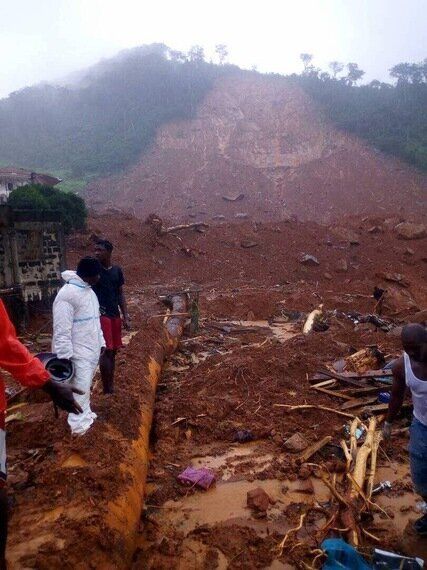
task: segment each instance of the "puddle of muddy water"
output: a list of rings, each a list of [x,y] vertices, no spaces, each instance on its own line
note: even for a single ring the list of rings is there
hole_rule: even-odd
[[[250,469],[251,473],[257,473],[265,469],[267,465],[273,458],[273,454],[269,453],[260,455],[256,455],[256,441],[248,444],[233,446],[223,454],[217,455],[206,455],[194,457],[191,462],[193,467],[203,467],[211,469],[215,471],[221,470],[221,477],[222,481],[229,481],[235,474],[237,469],[241,463],[251,460],[252,464]]]
[[[152,514],[159,526],[179,531],[186,535],[200,525],[233,524],[254,528],[261,536],[273,530],[285,532],[288,527],[283,513],[291,503],[304,503],[325,502],[330,499],[330,492],[321,480],[314,478],[304,481],[297,481],[270,479],[249,481],[241,478],[255,475],[266,468],[273,458],[273,454],[259,451],[259,442],[255,441],[249,443],[231,446],[224,452],[214,455],[210,447],[198,448],[199,455],[192,459],[192,466],[210,468],[218,474],[217,483],[211,489],[190,494],[179,501],[168,501],[157,511]],[[268,509],[268,517],[262,520],[254,518],[252,512],[247,506],[247,492],[261,486],[275,503]]]
[[[301,333],[300,327],[294,323],[277,323],[271,324],[266,320],[249,321],[243,320],[245,321],[239,320],[241,321],[228,321],[232,324],[240,326],[249,328],[253,327],[254,329],[259,328],[264,329],[275,337],[281,342],[285,342],[289,340],[295,336]]]
[[[238,524],[244,526],[254,527],[261,535],[272,529],[283,531],[287,528],[286,521],[280,520],[283,513],[291,503],[303,503],[324,502],[330,499],[329,491],[319,479],[313,479],[308,483],[304,482],[304,487],[312,486],[313,493],[301,492],[301,481],[294,481],[270,479],[249,481],[219,482],[210,490],[190,495],[179,501],[167,501],[163,506],[162,510],[155,514],[156,522],[159,526],[172,528],[186,535],[200,525],[214,525],[220,523]],[[261,486],[275,503],[268,511],[268,518],[263,520],[254,519],[251,511],[247,506],[247,492]]]
[[[377,504],[388,512],[393,512],[393,518],[389,520],[389,524],[397,530],[399,534],[402,534],[410,521],[420,516],[415,510],[415,505],[420,499],[415,493],[408,491],[396,493],[393,489],[398,483],[411,484],[411,479],[409,465],[392,462],[390,465],[379,467],[376,474],[375,480],[375,484],[385,481],[390,481],[392,486],[392,491],[381,493],[374,497]],[[382,521],[379,514],[375,514],[375,522],[381,525]]]
[[[291,503],[324,503],[331,499],[330,492],[320,479],[314,478],[303,481],[297,481],[271,479],[263,480],[236,480],[237,477],[252,476],[266,467],[273,457],[272,453],[260,453],[259,445],[257,441],[246,444],[230,446],[225,452],[216,455],[207,453],[213,448],[206,447],[206,455],[202,447],[197,450],[200,454],[192,459],[193,467],[207,467],[221,474],[217,484],[207,491],[199,491],[178,501],[167,501],[159,511],[152,513],[158,525],[165,528],[173,528],[186,535],[200,525],[235,524],[252,527],[261,535],[274,530],[285,533],[287,524],[282,514]],[[377,495],[374,500],[384,509],[393,511],[395,517],[388,522],[400,533],[403,532],[409,521],[417,516],[414,512],[417,496],[409,491],[395,492],[391,491]],[[260,486],[276,503],[269,509],[267,519],[254,519],[252,511],[246,507],[247,492]],[[376,484],[388,479],[395,488],[398,483],[406,484],[411,481],[408,465],[394,463],[377,469]],[[381,526],[384,522],[378,513],[375,517],[375,522]],[[244,464],[250,461],[246,470]]]

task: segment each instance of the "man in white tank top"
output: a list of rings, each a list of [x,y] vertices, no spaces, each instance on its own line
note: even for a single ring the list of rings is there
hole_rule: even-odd
[[[403,328],[401,337],[404,353],[394,364],[392,369],[393,375],[393,384],[387,417],[383,429],[383,437],[388,440],[391,436],[392,423],[396,417],[402,405],[405,394],[406,388],[410,390],[413,402],[413,419],[410,431],[410,441],[409,448],[412,480],[415,490],[427,503],[427,329],[420,324],[410,324]],[[427,536],[427,513],[414,523],[414,527],[418,534]]]

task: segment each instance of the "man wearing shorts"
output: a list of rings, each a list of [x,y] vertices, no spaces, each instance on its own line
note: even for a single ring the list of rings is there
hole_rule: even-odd
[[[104,394],[114,394],[114,377],[116,353],[122,346],[121,330],[122,322],[126,330],[130,330],[130,321],[123,289],[124,281],[122,269],[116,265],[112,265],[111,261],[113,246],[108,240],[98,240],[95,249],[95,255],[102,265],[101,278],[93,288],[99,300],[101,316],[101,325],[105,340],[107,346],[100,356],[100,370]]]
[[[27,349],[18,339],[13,325],[9,318],[2,301],[0,299],[0,367],[10,373],[14,379],[24,386],[31,388],[43,388],[50,396],[57,406],[71,413],[80,414],[82,410],[73,398],[73,393],[81,393],[76,389],[64,383],[53,382],[41,362],[35,357],[31,355]],[[4,382],[0,375],[0,570],[6,569],[5,551],[6,547],[8,520],[8,503],[5,485],[6,481],[6,451],[5,432],[6,398]]]

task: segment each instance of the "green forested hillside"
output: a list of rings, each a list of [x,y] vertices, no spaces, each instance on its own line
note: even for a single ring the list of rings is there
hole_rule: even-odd
[[[118,170],[130,164],[152,140],[158,127],[165,122],[179,118],[188,118],[194,115],[200,102],[212,85],[215,78],[229,71],[233,66],[215,65],[205,62],[202,48],[194,48],[187,54],[173,51],[160,44],[135,49],[103,62],[81,77],[77,84],[66,87],[43,85],[25,88],[0,101],[0,163],[64,172],[77,178]]]
[[[400,82],[395,86],[375,81],[367,85],[357,86],[325,76],[299,76],[297,80],[320,105],[329,119],[341,129],[349,131],[366,140],[379,150],[399,157],[423,170],[427,170],[427,84],[425,79],[418,83]]]
[[[42,85],[25,88],[0,101],[0,163],[50,171],[65,179],[64,184],[70,189],[81,189],[90,177],[117,171],[132,163],[153,140],[158,127],[171,120],[192,117],[216,78],[239,69],[223,63],[228,53],[225,46],[217,46],[220,65],[205,62],[202,48],[195,46],[186,54],[172,50],[160,43],[127,51],[80,74],[78,82],[65,87]],[[331,74],[313,67],[311,54],[301,54],[305,68],[302,74],[292,76],[317,102],[328,118],[341,128],[364,138],[379,150],[395,155],[427,171],[427,79],[426,62],[419,64],[397,64],[390,73],[396,80],[396,85],[374,81],[367,85],[357,86],[364,73],[353,63],[330,62]]]

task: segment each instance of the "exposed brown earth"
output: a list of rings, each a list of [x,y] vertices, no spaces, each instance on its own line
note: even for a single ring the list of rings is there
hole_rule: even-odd
[[[142,219],[154,211],[174,221],[186,221],[194,219],[235,221],[244,216],[257,221],[281,220],[294,215],[299,219],[325,222],[350,213],[358,215],[415,215],[421,218],[426,212],[427,177],[394,158],[387,158],[358,139],[338,131],[322,117],[317,107],[305,92],[288,78],[259,76],[249,72],[240,72],[234,76],[218,81],[201,106],[194,120],[170,123],[161,128],[151,149],[141,156],[138,164],[121,174],[96,181],[87,188],[88,202],[99,211],[111,208],[131,212]]]
[[[294,456],[283,443],[297,431],[310,443],[330,434],[338,444],[345,419],[316,410],[288,414],[273,404],[300,403],[340,407],[336,400],[325,394],[314,394],[307,381],[317,368],[374,343],[389,357],[400,354],[398,334],[384,332],[369,324],[356,324],[341,313],[371,313],[377,303],[372,296],[374,285],[390,290],[383,316],[398,325],[413,318],[426,308],[427,295],[425,239],[402,240],[394,228],[403,218],[348,219],[338,227],[296,222],[222,224],[207,228],[203,234],[191,229],[158,236],[152,226],[132,217],[109,215],[91,218],[88,232],[69,238],[69,265],[92,250],[95,236],[107,236],[115,245],[115,261],[123,266],[134,327],[141,331],[119,357],[117,396],[107,401],[96,387],[93,407],[102,416],[85,438],[75,441],[68,435],[64,417],[54,420],[51,406],[33,399],[23,411],[23,420],[9,424],[10,487],[15,503],[11,524],[10,553],[21,563],[32,528],[43,528],[45,507],[58,507],[59,541],[46,539],[35,554],[25,558],[26,568],[84,568],[88,550],[111,556],[111,569],[119,567],[119,537],[103,528],[105,497],[115,500],[125,478],[118,465],[138,433],[138,407],[148,394],[140,378],[160,325],[157,316],[166,310],[157,303],[158,294],[200,288],[201,329],[195,337],[186,337],[163,373],[156,402],[146,506],[141,519],[141,539],[135,550],[134,569],[241,568],[298,568],[313,560],[311,553],[317,546],[325,515],[311,513],[298,537],[301,546],[280,556],[276,547],[288,529],[297,525],[301,513],[309,504],[330,499],[313,475],[295,467]],[[405,525],[417,516],[412,507],[416,502],[407,473],[407,435],[402,434],[379,457],[379,479],[393,479],[393,490],[377,500],[395,516],[391,519],[376,518],[368,528],[385,548],[426,555],[421,544],[409,536]],[[206,492],[178,484],[176,476],[188,465],[212,466],[218,479],[215,488]],[[90,541],[79,541],[80,519],[74,527],[64,525],[60,512],[76,499],[87,504],[90,513],[96,504],[100,515],[84,522]],[[322,302],[330,315],[329,330],[301,336],[302,318]],[[261,487],[275,500],[262,518],[246,507],[246,492]],[[290,312],[302,313],[299,321],[286,325],[282,339],[267,324]],[[67,468],[62,463],[73,453],[97,466],[94,470],[84,466]],[[234,441],[237,430],[251,429],[255,442],[240,446]],[[304,254],[316,256],[319,265],[306,265],[300,262]],[[361,551],[369,556],[375,543],[366,538]],[[234,331],[232,321],[250,321],[240,323],[241,331]],[[46,492],[53,485],[57,492],[53,497]],[[402,428],[408,423],[408,417],[400,419]],[[242,247],[248,241],[256,245]]]

